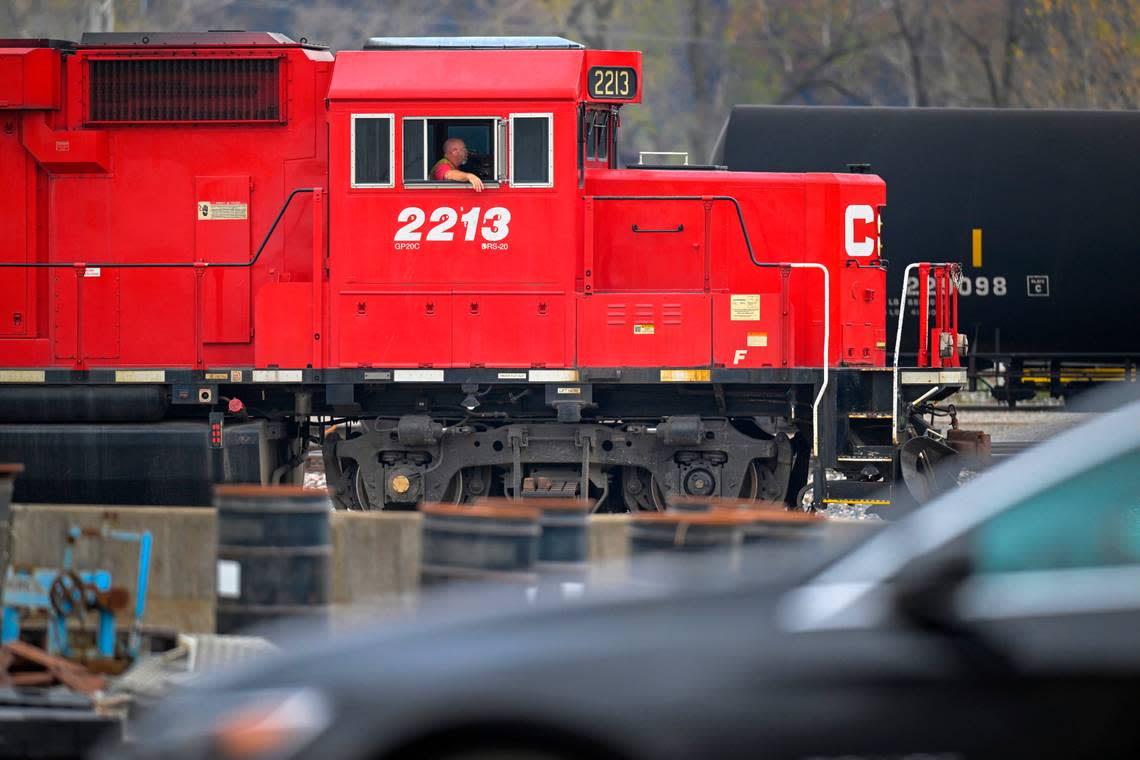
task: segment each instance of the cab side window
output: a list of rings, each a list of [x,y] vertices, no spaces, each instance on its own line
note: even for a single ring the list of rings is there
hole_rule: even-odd
[[[393,118],[391,114],[353,114],[351,118],[351,187],[358,188],[392,187],[393,161]]]
[[[553,187],[553,161],[552,134],[553,120],[551,114],[513,114],[510,119],[510,182],[513,187]]]
[[[444,145],[449,138],[461,138],[468,150],[467,162],[457,168],[463,171],[473,173],[486,182],[495,182],[499,179],[500,154],[498,137],[500,120],[493,117],[406,117],[402,121],[403,155],[403,181],[405,185],[432,183],[432,167],[444,156]]]
[[[1056,487],[1030,497],[980,526],[969,542],[975,573],[1002,573],[1116,566],[1140,564],[1140,452],[1134,451],[1091,469]]]

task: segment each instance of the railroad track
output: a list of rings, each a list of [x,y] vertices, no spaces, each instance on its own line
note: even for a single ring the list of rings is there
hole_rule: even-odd
[[[1039,441],[998,441],[991,443],[991,458],[997,461],[1001,461],[1017,455],[1039,443]]]

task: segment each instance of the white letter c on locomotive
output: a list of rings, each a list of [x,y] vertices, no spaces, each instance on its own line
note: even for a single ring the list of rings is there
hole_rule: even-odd
[[[865,237],[860,241],[855,241],[855,221],[858,220],[870,223],[874,221],[874,210],[870,205],[856,204],[847,207],[845,213],[845,247],[847,255],[854,257],[865,257],[874,254],[875,244],[873,238]]]

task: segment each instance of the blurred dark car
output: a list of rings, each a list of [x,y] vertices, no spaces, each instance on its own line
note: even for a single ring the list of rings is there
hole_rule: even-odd
[[[1140,746],[1140,402],[1055,438],[894,523],[822,567],[778,583],[734,582],[529,609],[440,615],[311,643],[179,691],[131,728],[136,742],[115,754],[161,758],[613,758],[1057,758],[1134,756]]]

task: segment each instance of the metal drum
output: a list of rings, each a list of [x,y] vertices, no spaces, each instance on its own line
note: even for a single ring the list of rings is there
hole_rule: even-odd
[[[541,533],[537,560],[539,570],[544,572],[579,571],[584,569],[589,560],[589,516],[595,506],[593,502],[576,499],[531,499],[524,504],[538,510]]]
[[[484,503],[471,506],[436,504],[422,505],[423,527],[421,578],[425,585],[454,580],[515,582],[529,584],[534,582],[540,534],[539,511],[533,508],[514,504]]]
[[[740,510],[750,520],[743,526],[744,550],[742,554],[741,572],[744,577],[755,577],[777,574],[821,551],[828,522],[827,518],[807,512],[762,508]]]
[[[706,513],[712,511],[715,506],[726,500],[713,497],[686,496],[678,495],[672,495],[667,498],[666,506],[668,511],[673,512],[691,512]]]
[[[328,613],[331,551],[329,521],[330,501],[326,490],[286,486],[220,485],[215,488],[215,503],[218,515],[218,577],[217,632],[231,633],[251,625],[285,617],[301,615],[327,621]]]
[[[785,511],[785,506],[783,502],[759,501],[749,499],[708,496],[672,495],[667,499],[667,511],[674,512],[711,512],[725,510],[743,510],[751,512],[760,511]]]
[[[634,514],[631,519],[630,532],[630,548],[633,559],[631,574],[649,581],[660,572],[670,570],[647,555],[665,552],[691,555],[707,553],[711,562],[703,566],[710,570],[735,573],[739,565],[739,551],[743,541],[743,527],[748,517],[729,510],[716,510],[707,512],[655,512]]]
[[[5,575],[9,557],[9,541],[11,517],[11,504],[15,478],[25,469],[21,463],[0,463],[0,579]]]

